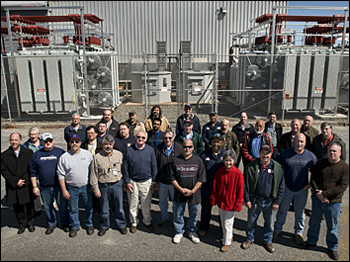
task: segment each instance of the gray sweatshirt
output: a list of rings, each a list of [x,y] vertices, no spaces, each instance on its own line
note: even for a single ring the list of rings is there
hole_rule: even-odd
[[[70,150],[62,155],[59,160],[57,167],[57,174],[59,180],[65,179],[66,184],[70,186],[77,187],[81,187],[87,185],[89,181],[89,171],[90,165],[93,159],[93,155],[87,150],[81,148],[79,153],[73,154]]]

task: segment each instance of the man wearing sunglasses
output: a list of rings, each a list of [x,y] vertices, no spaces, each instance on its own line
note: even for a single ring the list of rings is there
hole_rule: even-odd
[[[182,154],[182,149],[181,145],[174,141],[174,135],[173,131],[167,129],[164,134],[163,142],[158,145],[155,152],[156,153],[157,167],[158,172],[157,177],[157,186],[159,197],[159,207],[161,211],[161,219],[157,225],[162,226],[169,220],[168,208],[169,194],[172,202],[173,201],[174,191],[174,186],[170,183],[168,175],[170,164],[175,158],[177,156]]]
[[[79,136],[74,134],[69,138],[70,149],[60,157],[57,168],[57,172],[59,183],[61,187],[63,197],[68,200],[69,208],[69,214],[72,224],[69,236],[71,237],[75,237],[80,228],[79,211],[79,197],[82,200],[85,207],[85,223],[87,227],[87,234],[91,236],[94,232],[93,221],[92,223],[93,209],[91,187],[89,183],[89,170],[91,162],[93,159],[93,155],[87,150],[80,148],[81,144],[81,140]]]
[[[175,189],[173,205],[173,220],[175,231],[175,235],[173,239],[173,243],[178,244],[183,236],[184,231],[184,214],[186,206],[188,202],[189,218],[187,227],[187,231],[190,238],[196,244],[200,242],[200,240],[196,232],[197,230],[197,226],[199,205],[201,202],[201,186],[203,182],[206,182],[206,172],[204,163],[200,157],[193,155],[193,141],[187,138],[182,145],[182,155],[176,156],[170,170],[169,178]]]
[[[144,131],[139,131],[136,135],[136,143],[127,148],[127,151],[123,162],[124,164],[124,182],[126,186],[129,204],[129,214],[131,226],[130,232],[134,234],[137,230],[138,221],[137,217],[138,215],[139,197],[140,199],[141,207],[143,218],[143,223],[149,231],[153,231],[154,228],[151,222],[151,203],[152,195],[156,186],[157,164],[154,149],[145,143],[147,139],[147,133]]]
[[[57,226],[56,212],[53,206],[54,198],[59,208],[60,220],[61,226],[66,233],[70,230],[69,225],[69,215],[67,205],[67,200],[63,198],[61,189],[59,185],[58,178],[56,174],[56,170],[58,161],[61,156],[65,151],[62,149],[54,146],[54,140],[51,133],[43,133],[41,141],[43,148],[38,151],[33,155],[29,164],[29,171],[33,188],[33,193],[36,197],[41,195],[44,204],[44,208],[48,225],[45,234],[51,234]],[[40,186],[40,190],[37,184],[37,177],[39,178]]]

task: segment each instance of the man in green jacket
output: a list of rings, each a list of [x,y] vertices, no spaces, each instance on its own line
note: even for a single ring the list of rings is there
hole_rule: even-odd
[[[181,145],[183,144],[184,140],[188,139],[192,140],[194,148],[193,151],[193,155],[199,156],[200,154],[204,149],[203,142],[202,138],[199,133],[193,130],[193,125],[191,120],[189,119],[188,119],[184,121],[184,125],[183,126],[184,130],[176,136],[175,141]]]
[[[272,149],[270,145],[264,145],[260,147],[259,157],[248,164],[244,171],[244,178],[245,182],[244,189],[244,199],[245,205],[248,209],[248,221],[246,232],[247,236],[247,240],[243,242],[242,247],[244,249],[248,249],[252,244],[254,242],[257,223],[260,213],[263,212],[264,221],[263,236],[263,245],[267,251],[273,253],[275,250],[272,244],[273,230],[273,222],[274,214],[278,209],[283,197],[285,186],[283,170],[282,166],[277,162],[271,159],[272,153]]]

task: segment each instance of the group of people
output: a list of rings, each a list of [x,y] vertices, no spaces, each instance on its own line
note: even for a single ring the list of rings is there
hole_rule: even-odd
[[[130,110],[128,120],[119,123],[112,117],[112,110],[104,110],[102,119],[94,126],[81,125],[79,114],[72,114],[72,123],[64,129],[64,138],[67,143],[66,151],[54,146],[54,136],[50,133],[39,134],[39,128],[30,128],[29,140],[23,143],[21,133],[13,132],[10,136],[10,147],[1,154],[1,172],[6,182],[7,203],[12,204],[19,224],[18,234],[22,234],[27,227],[30,232],[35,231],[35,221],[34,199],[42,199],[48,225],[45,234],[51,234],[58,225],[55,208],[59,210],[61,228],[74,238],[80,229],[79,200],[84,204],[86,230],[88,235],[94,234],[93,210],[98,208],[100,220],[99,236],[103,236],[110,227],[110,211],[113,206],[115,221],[121,234],[127,234],[127,223],[123,205],[124,193],[127,197],[131,233],[135,233],[139,224],[138,216],[139,204],[142,212],[142,222],[149,231],[154,231],[151,213],[151,202],[154,191],[158,190],[161,218],[157,226],[163,227],[169,220],[169,199],[172,203],[174,232],[173,243],[179,243],[185,232],[184,215],[187,203],[189,216],[186,230],[190,239],[197,244],[209,231],[212,207],[217,205],[219,209],[220,223],[223,237],[221,251],[227,251],[233,239],[233,227],[235,214],[242,210],[243,204],[248,210],[246,239],[242,244],[242,249],[247,249],[254,243],[258,218],[262,211],[264,219],[263,242],[266,251],[274,252],[273,241],[277,239],[282,231],[291,202],[295,211],[295,242],[306,248],[315,246],[318,238],[321,221],[324,215],[327,227],[326,239],[329,256],[333,259],[338,259],[337,221],[340,215],[342,196],[349,183],[349,166],[346,162],[346,145],[339,136],[332,132],[332,125],[326,122],[321,125],[321,135],[312,124],[312,116],[305,116],[302,126],[299,119],[291,120],[291,132],[283,133],[283,126],[278,123],[276,113],[272,111],[268,116],[268,121],[258,120],[254,126],[249,124],[246,112],[241,112],[239,123],[230,128],[229,120],[225,118],[219,122],[215,111],[209,112],[209,121],[201,128],[200,119],[193,113],[191,104],[185,104],[183,113],[177,120],[175,132],[171,130],[169,122],[162,114],[160,106],[156,105],[143,123],[137,120],[136,111]],[[312,209],[306,242],[303,237],[305,210],[310,187],[312,194]],[[244,165],[240,169],[241,159]]]

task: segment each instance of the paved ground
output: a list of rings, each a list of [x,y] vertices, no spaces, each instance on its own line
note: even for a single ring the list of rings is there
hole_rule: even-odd
[[[269,253],[262,247],[262,232],[263,220],[261,215],[258,222],[257,237],[253,246],[248,250],[244,250],[240,247],[245,238],[245,233],[247,213],[247,208],[243,207],[242,211],[237,214],[234,226],[235,239],[228,251],[224,253],[219,251],[221,234],[219,226],[218,208],[214,206],[211,226],[207,235],[201,239],[201,243],[197,244],[192,243],[186,234],[178,245],[172,243],[174,231],[171,221],[161,228],[157,226],[160,216],[160,211],[158,207],[158,200],[156,192],[152,201],[152,216],[155,229],[151,234],[143,225],[138,226],[138,231],[134,234],[121,235],[116,229],[116,224],[112,223],[112,228],[102,238],[97,235],[99,227],[99,214],[94,214],[95,233],[91,236],[86,235],[84,221],[82,227],[75,238],[69,238],[68,234],[57,228],[52,235],[45,235],[46,221],[44,213],[36,220],[36,231],[30,234],[27,230],[21,235],[17,234],[17,222],[11,206],[6,206],[4,180],[1,176],[1,260],[25,260],[29,261],[38,260],[124,260],[212,260],[277,260],[281,261],[302,260],[312,260],[317,261],[330,260],[326,252],[325,236],[326,232],[325,221],[322,222],[320,237],[316,248],[309,250],[304,250],[294,243],[294,212],[289,212],[284,229],[274,245],[276,250],[274,254]],[[343,197],[342,214],[340,218],[338,231],[340,240],[339,247],[340,259],[349,261],[349,189]],[[52,132],[58,147],[65,148],[62,126],[66,126],[69,122],[64,123],[43,123],[39,124],[42,132]],[[23,123],[16,125],[16,129],[6,127],[2,121],[1,136],[1,152],[9,146],[8,138],[10,133],[16,130],[22,133],[25,138],[29,127],[38,123]],[[347,145],[347,163],[349,163],[349,126],[334,126],[333,130],[343,138]],[[304,234],[305,238],[308,227],[309,217],[306,217]],[[306,209],[311,209],[311,200],[309,198]],[[85,214],[81,210],[81,222]],[[289,131],[289,127],[285,127],[285,131]],[[168,211],[171,213],[171,203]],[[186,211],[185,216],[189,217]]]

